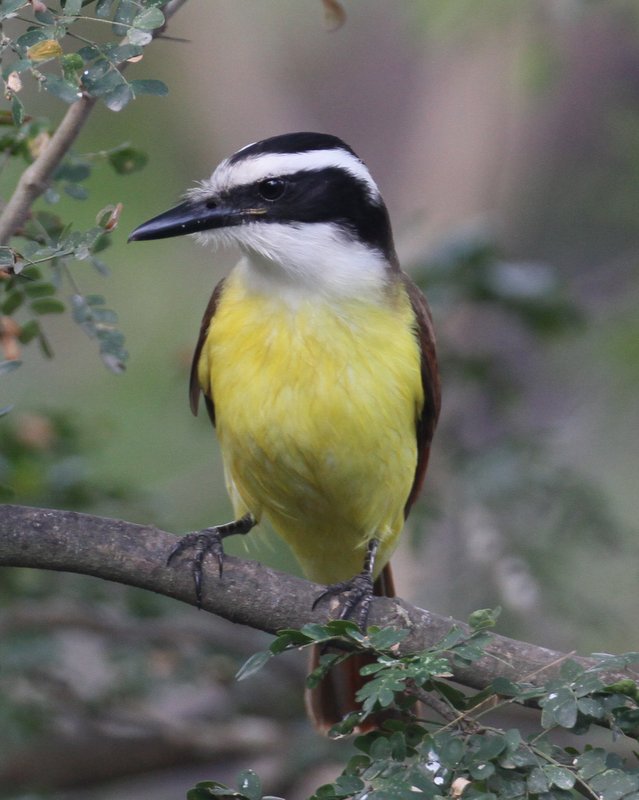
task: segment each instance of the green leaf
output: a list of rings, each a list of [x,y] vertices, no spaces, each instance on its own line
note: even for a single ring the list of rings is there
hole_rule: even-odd
[[[383,736],[379,736],[373,740],[370,749],[370,756],[372,760],[385,760],[391,758],[391,746],[387,737]]]
[[[599,692],[604,688],[600,675],[595,672],[586,672],[572,680],[572,689],[577,697],[581,697],[585,695],[592,694]]]
[[[436,645],[437,650],[449,650],[463,640],[467,636],[462,629],[454,626]]]
[[[508,745],[506,738],[502,735],[497,735],[485,734],[477,737],[473,736],[472,742],[478,745],[475,755],[476,759],[483,761],[490,761],[494,759],[504,751]]]
[[[595,775],[590,782],[590,786],[596,793],[601,800],[617,800],[630,793],[636,791],[639,785],[639,778],[635,775],[631,775],[619,769],[609,769]]]
[[[235,676],[238,681],[244,680],[257,672],[269,661],[272,656],[271,651],[262,651],[252,655],[240,668]]]
[[[363,710],[368,713],[378,706],[385,708],[391,705],[395,699],[395,694],[404,691],[405,687],[404,682],[391,671],[387,670],[365,683],[357,692],[356,697],[358,701],[362,703]]]
[[[286,629],[278,631],[277,636],[270,645],[270,651],[274,654],[280,653],[292,648],[298,648],[303,646],[309,644],[310,640],[308,636],[299,630],[293,629]]]
[[[464,756],[465,746],[461,738],[453,734],[447,733],[443,734],[435,735],[436,748],[436,752],[443,766],[451,769],[455,769]]]
[[[71,104],[77,101],[82,95],[77,85],[69,81],[53,75],[47,75],[43,84],[45,89],[51,94],[57,97],[67,103]]]
[[[40,28],[33,28],[18,37],[15,42],[17,48],[21,51],[23,56],[26,55],[26,50],[31,47],[39,43],[48,39],[48,35]]]
[[[351,797],[362,790],[365,786],[364,782],[359,778],[353,775],[347,775],[343,774],[337,778],[333,785],[336,792],[341,796],[346,798]]]
[[[40,327],[38,320],[30,320],[22,326],[18,337],[20,342],[23,344],[27,344],[42,333]]]
[[[83,186],[78,184],[73,183],[65,185],[64,190],[67,195],[77,200],[84,200],[88,198],[89,194],[88,190]]]
[[[110,60],[118,62],[123,62],[141,55],[143,52],[143,48],[139,46],[129,43],[126,44],[116,45],[107,49]]]
[[[18,96],[14,94],[11,99],[11,111],[14,124],[18,127],[22,125],[24,121],[25,112],[24,111],[24,107],[21,101]]]
[[[148,31],[145,31],[133,28],[128,31],[127,38],[129,43],[143,48],[150,43],[153,39],[152,33]]]
[[[84,59],[76,53],[70,53],[64,55],[60,60],[64,80],[71,83],[76,81],[78,73],[82,71],[84,67]]]
[[[156,7],[151,7],[146,9],[133,18],[131,23],[133,27],[140,30],[149,31],[160,27],[165,23],[165,19],[164,15],[160,9]]]
[[[497,607],[494,609],[486,608],[477,610],[470,614],[468,619],[468,623],[473,630],[481,630],[494,627],[501,613],[501,607]]]
[[[110,18],[116,0],[98,0],[95,11],[96,17],[102,19],[106,19]]]
[[[576,777],[571,771],[565,768],[549,765],[543,768],[546,776],[550,784],[555,786],[560,789],[567,790],[572,789],[576,781]]]
[[[19,308],[24,301],[24,295],[18,290],[8,292],[4,301],[0,307],[2,314],[9,316]]]
[[[82,8],[82,0],[65,0],[64,7],[64,13],[68,15],[74,16],[78,16],[81,12]]]
[[[125,36],[129,29],[131,23],[138,11],[138,5],[136,0],[120,0],[113,18],[112,30],[116,37]]]
[[[604,719],[606,712],[603,703],[599,700],[589,697],[583,697],[578,699],[577,704],[579,711],[586,716],[595,719]]]
[[[57,24],[59,33],[61,33],[65,24],[65,17],[63,16],[55,17],[52,12],[47,9],[43,10],[36,10],[34,14],[35,19],[39,22],[49,26],[55,26]]]
[[[148,161],[147,153],[129,146],[120,148],[108,154],[108,161],[117,174],[131,174],[144,168]]]
[[[27,5],[26,0],[3,0],[0,3],[0,20],[4,19],[14,13],[19,9]]]
[[[13,72],[21,73],[29,69],[33,66],[32,62],[28,59],[25,58],[12,61],[10,63],[6,64],[2,71],[2,78],[6,81],[9,75]]]
[[[491,690],[496,694],[506,697],[517,697],[520,692],[520,686],[507,678],[501,676],[493,679],[491,686]]]
[[[576,758],[575,764],[578,768],[578,775],[585,780],[589,780],[593,777],[606,769],[606,752],[601,748],[588,750]]]
[[[65,307],[64,303],[57,299],[53,298],[42,298],[31,301],[30,305],[31,309],[38,314],[61,313],[65,312]]]
[[[52,359],[54,355],[53,350],[48,339],[42,330],[39,330],[37,338],[40,349],[43,355],[48,359]]]
[[[539,767],[534,767],[531,771],[527,779],[527,785],[528,791],[532,794],[541,794],[547,792],[550,787],[549,781],[543,769]]]
[[[492,776],[495,772],[495,765],[489,762],[483,762],[481,763],[475,763],[471,764],[469,769],[471,777],[477,780],[485,780]]]
[[[312,689],[318,686],[320,682],[324,679],[332,667],[336,662],[344,660],[344,656],[334,653],[326,653],[320,656],[320,657],[318,666],[309,673],[306,678],[306,684],[307,688]]]
[[[111,111],[118,112],[122,110],[134,97],[131,87],[127,84],[123,83],[103,96],[102,99],[106,107]]]
[[[367,664],[360,669],[360,674],[363,676],[367,676],[375,674],[381,670],[386,668],[385,665],[377,662],[373,663]]]
[[[560,671],[560,676],[567,681],[574,681],[583,675],[585,669],[581,665],[572,659],[567,659],[561,664]]]
[[[344,619],[337,619],[328,621],[325,627],[330,637],[344,637],[360,644],[364,643],[365,637],[360,628],[357,624],[350,620]]]
[[[188,800],[209,800],[213,797],[223,800],[247,800],[246,796],[217,781],[204,781],[198,783],[195,787],[188,791],[186,796]]]
[[[134,95],[143,95],[166,96],[168,93],[168,88],[166,84],[160,80],[145,79],[141,80],[132,80],[130,84]]]
[[[16,261],[15,251],[11,247],[5,246],[0,246],[0,269],[6,270],[14,268]]]
[[[492,641],[493,635],[486,630],[477,630],[470,638],[461,641],[450,649],[452,653],[455,662],[463,665],[471,663],[481,658],[485,655],[485,647]]]
[[[124,78],[118,70],[108,65],[108,69],[101,68],[92,73],[83,73],[83,84],[86,90],[91,96],[100,97],[106,95],[123,86],[128,86]]]
[[[553,690],[544,698],[539,702],[543,707],[541,719],[541,723],[544,728],[550,728],[556,725],[566,728],[573,728],[576,722],[578,709],[576,697],[571,689],[565,685]]]
[[[53,284],[45,282],[39,282],[35,283],[25,283],[24,288],[24,294],[32,298],[53,296],[56,292],[56,288]]]
[[[239,774],[237,784],[239,791],[251,800],[261,800],[262,792],[261,782],[257,774],[252,770],[248,769]]]
[[[390,649],[405,639],[409,632],[409,629],[387,628],[376,630],[368,630],[368,638],[370,646],[375,649],[384,651]]]
[[[612,684],[606,685],[604,688],[606,692],[619,693],[634,699],[638,699],[638,688],[636,682],[630,679],[623,679]]]
[[[91,168],[90,164],[81,161],[71,162],[66,161],[54,173],[54,180],[66,180],[75,183],[81,182],[89,177],[91,173]]]
[[[308,623],[301,628],[301,632],[311,640],[316,641],[324,641],[332,636],[327,626],[323,626],[315,623]]]

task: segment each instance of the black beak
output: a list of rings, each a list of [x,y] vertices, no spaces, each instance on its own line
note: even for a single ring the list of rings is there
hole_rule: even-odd
[[[220,205],[211,200],[194,201],[188,200],[140,225],[130,234],[128,241],[137,241],[159,239],[177,236],[240,224],[245,216],[241,212]]]

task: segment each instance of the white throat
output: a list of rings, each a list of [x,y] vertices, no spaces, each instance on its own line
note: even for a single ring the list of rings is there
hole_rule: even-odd
[[[336,225],[329,223],[272,223],[256,222],[197,235],[198,239],[206,243],[239,245],[244,257],[237,266],[247,287],[264,294],[277,295],[287,302],[296,305],[306,299],[319,296],[329,300],[364,298],[373,302],[380,301],[389,279],[389,264],[381,253],[344,234]]]

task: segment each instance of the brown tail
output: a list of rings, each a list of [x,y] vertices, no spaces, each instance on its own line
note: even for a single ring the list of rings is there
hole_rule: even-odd
[[[306,706],[310,719],[321,732],[326,733],[335,724],[339,722],[348,714],[359,710],[360,706],[355,699],[356,694],[367,680],[358,673],[360,669],[367,664],[371,663],[376,659],[366,655],[355,655],[335,666],[317,687],[306,691]],[[375,596],[394,597],[395,591],[390,564],[387,564],[375,582],[373,590]],[[318,666],[321,651],[320,646],[314,646],[310,651],[309,672]],[[360,734],[379,727],[374,718],[370,717],[357,730]]]

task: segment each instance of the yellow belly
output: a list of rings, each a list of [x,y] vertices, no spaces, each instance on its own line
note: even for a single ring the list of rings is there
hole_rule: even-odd
[[[375,574],[387,563],[403,525],[403,509],[413,482],[417,458],[416,421],[423,404],[419,349],[413,327],[413,313],[402,286],[394,297],[379,305],[350,300],[302,302],[294,309],[275,297],[252,293],[233,272],[228,278],[201,355],[197,373],[203,390],[215,400],[216,425],[225,467],[227,485],[237,516],[250,511],[258,520],[264,515],[293,549],[307,577],[325,584],[347,579],[361,570],[367,542],[374,536],[381,541]]]

